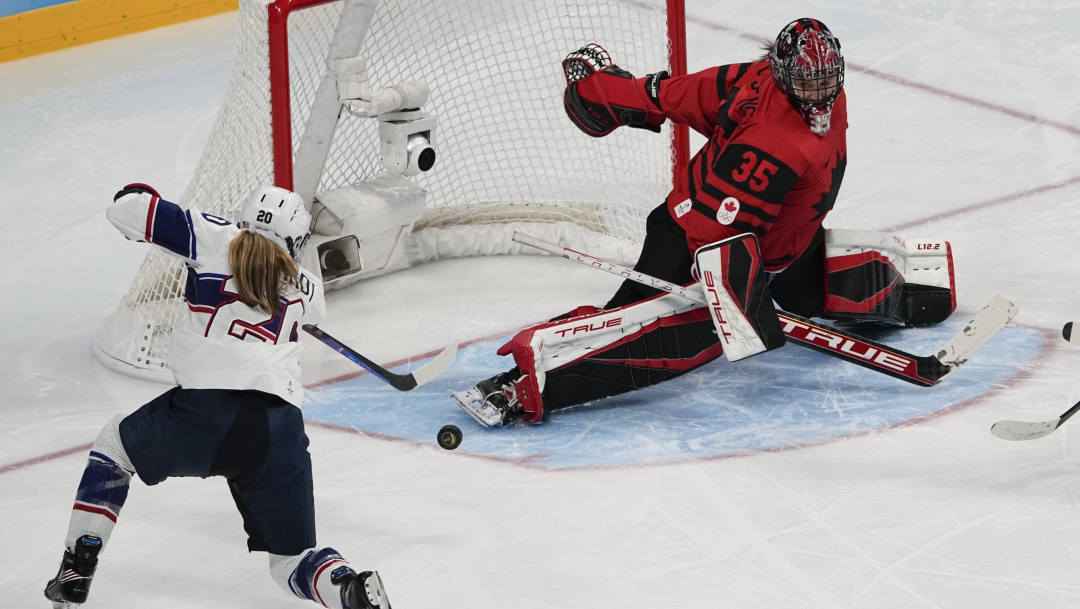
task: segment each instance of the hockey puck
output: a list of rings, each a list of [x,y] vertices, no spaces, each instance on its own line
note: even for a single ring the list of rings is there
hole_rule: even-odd
[[[1065,324],[1063,328],[1062,333],[1064,339],[1069,342],[1075,342],[1072,335],[1073,327],[1073,322],[1070,321]],[[1076,338],[1080,341],[1080,336]]]
[[[463,437],[461,430],[457,427],[453,425],[445,425],[440,429],[437,437],[437,441],[440,447],[447,450],[455,450],[460,444]]]

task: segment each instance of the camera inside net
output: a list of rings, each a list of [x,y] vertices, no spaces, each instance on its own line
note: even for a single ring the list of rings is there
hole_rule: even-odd
[[[434,138],[436,126],[436,117],[424,113],[418,110],[405,110],[379,116],[381,145],[380,150],[382,166],[388,171],[409,177],[428,171],[434,166],[437,157]]]

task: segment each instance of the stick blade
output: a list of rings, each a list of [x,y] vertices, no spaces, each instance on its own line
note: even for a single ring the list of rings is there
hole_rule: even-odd
[[[414,371],[410,375],[415,381],[415,387],[423,385],[438,377],[454,361],[458,347],[456,339],[449,345],[438,355],[428,363]]]
[[[1060,425],[1060,418],[1055,420],[1033,423],[1008,420],[999,421],[991,426],[991,433],[998,438],[1011,441],[1021,441],[1041,438],[1053,432]]]
[[[954,373],[1012,320],[1018,313],[1017,306],[1003,296],[999,295],[990,300],[987,306],[974,316],[962,330],[953,336],[936,355],[939,361],[950,368],[949,372],[937,381],[943,381]]]

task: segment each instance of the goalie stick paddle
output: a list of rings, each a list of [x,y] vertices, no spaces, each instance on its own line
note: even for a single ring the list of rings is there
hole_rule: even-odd
[[[1050,434],[1064,423],[1077,412],[1080,411],[1080,402],[1078,402],[1056,419],[1036,423],[1005,420],[994,423],[991,427],[991,433],[997,437],[1005,440],[1016,441],[1030,440],[1040,438]]]
[[[454,359],[458,346],[456,341],[447,347],[428,363],[408,374],[400,375],[392,373],[345,345],[318,327],[311,325],[304,325],[303,329],[320,341],[362,367],[378,378],[400,391],[408,391],[425,384],[437,377],[447,368]]]
[[[777,311],[786,338],[794,343],[919,386],[930,387],[943,381],[953,374],[977,352],[1017,314],[1017,307],[1007,299],[999,295],[994,299],[933,355],[915,355],[787,312]],[[566,248],[515,231],[513,241],[542,250],[702,304],[708,305],[705,295],[696,285],[684,287]]]

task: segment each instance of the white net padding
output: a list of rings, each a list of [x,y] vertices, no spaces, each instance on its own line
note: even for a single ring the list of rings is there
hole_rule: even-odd
[[[406,247],[407,264],[441,257],[518,252],[507,232],[515,228],[632,264],[643,236],[646,215],[663,200],[672,184],[671,134],[622,129],[597,140],[576,130],[561,107],[564,84],[560,60],[569,52],[593,40],[607,47],[618,65],[640,75],[668,68],[667,0],[377,0],[373,21],[362,46],[374,88],[413,79],[427,82],[432,96],[423,110],[438,117],[436,167],[414,180],[428,192],[426,212]],[[241,200],[257,185],[274,182],[269,59],[268,0],[240,0],[238,41],[230,81],[218,117],[192,180],[177,203],[235,220]],[[182,306],[183,264],[155,249],[149,253],[124,300],[99,331],[94,351],[109,367],[137,376],[171,382],[166,366],[172,325]],[[315,91],[326,70],[326,56],[343,2],[329,2],[288,14],[289,79],[293,151],[297,150]],[[345,116],[334,134],[318,190],[342,187],[380,173],[377,121]],[[304,4],[307,0],[278,1],[276,6]]]

